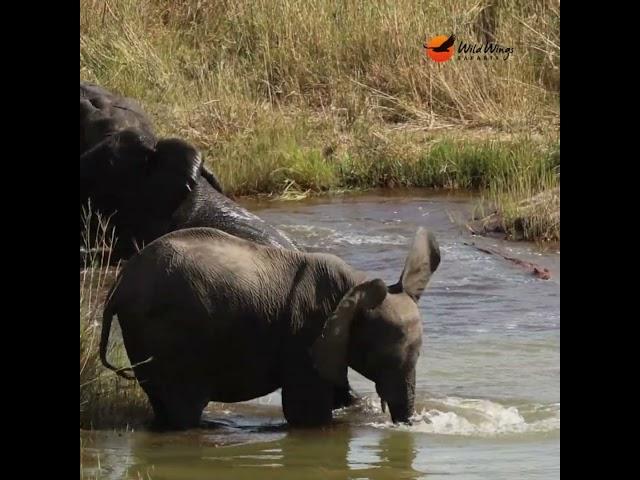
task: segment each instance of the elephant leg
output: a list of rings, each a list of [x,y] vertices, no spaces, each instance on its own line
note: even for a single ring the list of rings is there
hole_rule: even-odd
[[[156,417],[156,422],[158,425],[171,430],[184,430],[199,427],[202,412],[209,402],[209,397],[207,389],[194,384],[181,383],[165,386],[160,394],[154,393],[154,399],[150,398]]]
[[[167,410],[164,399],[163,388],[156,382],[150,381],[152,370],[147,363],[134,367],[136,378],[140,386],[145,393],[153,410],[154,417],[151,426],[154,429],[163,430],[167,428],[169,424]],[[131,362],[135,364],[140,362],[139,357],[131,356],[137,360]],[[125,341],[129,339],[127,334],[122,336]]]
[[[295,427],[315,427],[329,424],[332,419],[332,412],[334,404],[334,386],[329,382],[320,376],[315,368],[305,345],[293,342],[285,347],[283,370],[282,375],[282,403],[283,413],[288,424]]]
[[[285,418],[289,424],[294,427],[315,427],[329,424],[332,418],[333,391],[329,386],[320,382],[307,382],[300,384],[284,385],[282,389],[282,401],[283,411]]]
[[[346,385],[347,386],[338,386],[334,387],[333,398],[333,408],[334,410],[350,406],[354,404],[358,397],[352,394],[350,386]]]
[[[154,414],[154,419],[152,425],[153,428],[158,429],[163,429],[168,428],[169,424],[169,419],[167,414],[167,410],[162,397],[153,391],[145,391],[153,410]]]
[[[302,362],[291,362],[285,372],[282,388],[282,405],[285,418],[291,426],[306,427],[313,427],[329,424],[332,419],[332,413],[334,402],[334,386],[319,376],[316,370],[312,367],[311,363],[303,360]]]

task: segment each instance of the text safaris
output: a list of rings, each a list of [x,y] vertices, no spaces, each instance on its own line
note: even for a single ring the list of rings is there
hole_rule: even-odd
[[[477,44],[470,44],[463,42],[458,46],[458,54],[483,54],[502,55],[503,60],[507,60],[514,51],[513,47],[504,47],[497,43]]]

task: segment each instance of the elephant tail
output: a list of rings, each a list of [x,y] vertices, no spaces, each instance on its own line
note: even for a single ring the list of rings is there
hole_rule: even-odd
[[[131,380],[135,379],[135,376],[128,372],[133,372],[132,367],[118,368],[109,363],[107,356],[108,345],[112,321],[115,314],[114,296],[116,295],[118,285],[119,285],[121,277],[119,275],[109,292],[103,313],[101,336],[99,353],[102,364],[107,368],[113,371],[121,377]]]

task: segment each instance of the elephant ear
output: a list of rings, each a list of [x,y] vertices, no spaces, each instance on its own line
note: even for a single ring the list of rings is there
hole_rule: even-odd
[[[343,297],[326,322],[322,334],[314,343],[311,351],[315,367],[322,377],[337,385],[347,385],[347,350],[351,325],[355,314],[358,309],[369,309],[374,308],[381,304],[387,295],[387,287],[381,279],[375,279],[358,284],[349,290]]]
[[[161,216],[170,215],[190,193],[194,187],[201,172],[203,163],[200,152],[190,144],[180,139],[162,139],[157,143],[154,151],[148,159],[147,176],[144,182],[144,190],[141,194],[141,203],[149,213],[156,214]]]
[[[110,135],[84,153],[80,157],[80,173],[81,201],[93,198],[96,202],[96,208],[109,210],[126,205],[137,195],[139,178],[143,175],[147,160],[152,151],[148,140],[133,130],[124,130],[115,134]],[[109,204],[101,204],[101,201]]]
[[[80,97],[80,153],[81,155],[104,140],[111,134],[115,133],[114,122],[106,116],[87,99]]]
[[[436,271],[440,263],[440,251],[438,243],[434,234],[421,227],[420,227],[416,233],[402,272],[399,282],[389,289],[393,293],[397,293],[403,291],[413,299],[417,303],[420,298],[430,279],[432,274]]]

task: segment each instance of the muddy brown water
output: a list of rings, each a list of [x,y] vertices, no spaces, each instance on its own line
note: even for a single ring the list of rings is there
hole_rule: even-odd
[[[559,340],[560,252],[554,249],[541,253],[533,245],[476,238],[472,241],[550,269],[551,280],[541,280],[496,255],[488,255],[468,245],[469,234],[450,220],[467,217],[473,202],[468,196],[437,195],[415,190],[314,199],[300,202],[245,201],[248,208],[280,228],[308,250],[333,252],[357,268],[373,273],[390,283],[398,279],[412,234],[420,224],[436,231],[441,246],[442,262],[420,303],[424,327],[423,349],[418,363],[416,413],[412,426],[393,426],[381,411],[373,383],[350,370],[350,383],[363,398],[360,405],[337,412],[335,424],[323,430],[289,431],[282,416],[279,391],[253,401],[236,404],[210,404],[204,416],[210,427],[179,433],[154,433],[147,431],[81,431],[81,476],[85,478],[132,479],[329,479],[559,479],[560,394]]]

